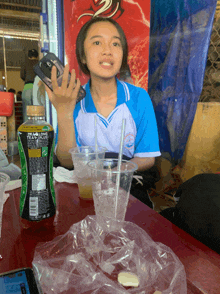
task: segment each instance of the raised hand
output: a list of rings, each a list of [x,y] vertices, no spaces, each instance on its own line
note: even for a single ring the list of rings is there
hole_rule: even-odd
[[[71,74],[71,78],[68,86],[69,65],[66,65],[64,71],[61,88],[58,86],[57,79],[57,70],[55,66],[53,66],[51,74],[51,79],[53,90],[52,92],[46,85],[46,89],[49,99],[55,108],[57,112],[57,114],[67,114],[71,113],[72,114],[75,107],[76,102],[78,93],[80,88],[80,83],[79,79],[76,80],[75,70],[72,70]]]

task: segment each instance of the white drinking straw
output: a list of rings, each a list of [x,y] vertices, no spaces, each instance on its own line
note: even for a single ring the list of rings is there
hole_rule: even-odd
[[[97,135],[97,119],[96,114],[94,119],[96,120],[94,120],[95,134],[95,147],[96,157],[96,161],[98,158],[98,153],[97,155],[98,150]]]
[[[121,166],[123,150],[124,137],[125,127],[125,119],[122,120],[121,136],[120,143],[120,147],[118,161],[118,166],[117,170],[118,174],[117,173],[116,188],[117,188],[116,193],[116,197],[115,214],[115,220],[117,215],[118,198],[120,183],[120,176]]]

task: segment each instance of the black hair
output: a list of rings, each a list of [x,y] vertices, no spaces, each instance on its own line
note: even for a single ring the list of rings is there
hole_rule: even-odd
[[[28,57],[30,58],[34,57],[37,58],[38,56],[38,51],[36,49],[32,49],[28,51]]]
[[[7,91],[15,94],[16,93],[15,89],[11,88]]]
[[[18,91],[17,94],[16,99],[17,97],[17,101],[22,101],[22,91]]]
[[[120,36],[122,45],[123,53],[122,64],[120,69],[120,73],[122,70],[123,72],[127,69],[128,65],[127,63],[128,53],[128,47],[126,37],[124,32],[120,25],[117,22],[110,18],[95,17],[91,19],[91,20],[84,24],[79,33],[77,37],[76,44],[76,54],[78,63],[83,73],[89,75],[90,73],[88,68],[86,64],[81,61],[85,58],[84,46],[84,42],[87,36],[88,31],[92,24],[100,22],[108,22],[114,25],[116,28]]]

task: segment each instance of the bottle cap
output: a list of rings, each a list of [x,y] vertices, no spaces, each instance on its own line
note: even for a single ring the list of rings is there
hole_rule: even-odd
[[[44,106],[34,105],[30,105],[32,106],[28,105],[26,109],[27,109],[27,116],[45,116],[45,110]]]

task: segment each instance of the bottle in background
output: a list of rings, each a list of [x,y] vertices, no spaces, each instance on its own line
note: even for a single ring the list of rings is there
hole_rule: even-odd
[[[44,106],[27,106],[27,112],[28,120],[21,125],[18,129],[18,146],[21,164],[22,180],[22,184],[20,198],[20,213],[22,226],[25,228],[37,229],[39,227],[52,227],[56,211],[56,204],[55,193],[53,183],[53,162],[54,140],[54,131],[52,126],[45,121],[45,111]]]

